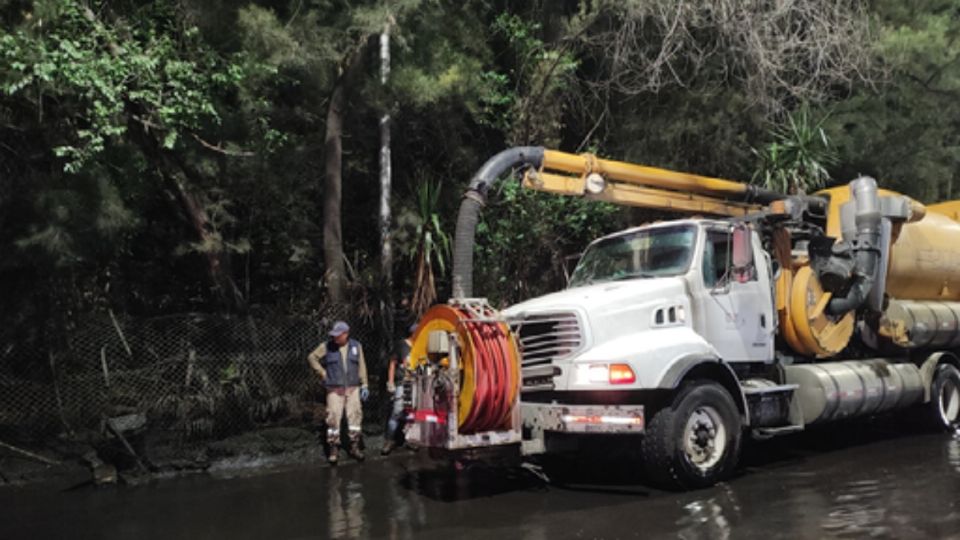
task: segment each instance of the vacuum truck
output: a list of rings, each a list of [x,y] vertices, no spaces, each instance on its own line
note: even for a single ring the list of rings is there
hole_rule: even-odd
[[[407,440],[441,451],[468,454],[499,450],[531,455],[556,453],[587,438],[638,449],[648,478],[667,487],[687,489],[709,486],[728,476],[736,466],[743,436],[766,438],[803,430],[808,426],[912,408],[931,429],[958,430],[960,421],[960,200],[926,206],[904,195],[882,189],[869,176],[811,194],[781,194],[744,183],[533,147],[518,147],[494,155],[474,176],[461,203],[454,240],[453,295],[447,304],[432,307],[419,322],[409,361]],[[524,188],[618,204],[664,210],[689,217],[631,228],[594,240],[583,252],[566,289],[499,310],[472,291],[474,233],[483,204],[496,181],[521,174]]]

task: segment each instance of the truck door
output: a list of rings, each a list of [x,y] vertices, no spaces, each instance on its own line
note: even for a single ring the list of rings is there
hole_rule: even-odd
[[[694,319],[695,329],[717,349],[724,361],[771,361],[773,354],[774,324],[769,269],[755,235],[751,233],[747,236],[750,240],[744,243],[750,264],[740,271],[735,271],[733,264],[733,239],[731,228],[719,227],[705,229],[699,279],[694,279],[691,287],[694,291],[695,315]]]

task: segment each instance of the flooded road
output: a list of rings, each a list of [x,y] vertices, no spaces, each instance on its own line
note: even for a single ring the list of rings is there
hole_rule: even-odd
[[[473,538],[542,540],[564,538],[960,538],[960,436],[934,435],[900,436],[887,427],[843,426],[748,446],[739,477],[711,489],[681,494],[652,490],[633,471],[637,465],[596,460],[567,471],[564,485],[546,485],[524,470],[475,467],[457,473],[437,467],[412,454],[339,467],[314,466],[236,478],[184,477],[139,487],[89,488],[50,494],[27,489],[0,489],[0,538],[232,538]]]

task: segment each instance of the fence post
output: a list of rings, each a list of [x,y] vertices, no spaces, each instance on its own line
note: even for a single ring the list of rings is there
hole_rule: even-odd
[[[62,398],[59,385],[59,380],[54,353],[51,349],[48,353],[55,397],[57,404],[59,417],[68,434],[72,435],[74,433],[65,416]]]

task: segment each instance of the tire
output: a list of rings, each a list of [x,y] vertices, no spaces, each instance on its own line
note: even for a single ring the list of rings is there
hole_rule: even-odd
[[[928,409],[927,417],[934,428],[940,431],[955,431],[960,430],[960,370],[952,364],[940,364],[936,369],[931,387],[930,401],[927,405]]]
[[[682,385],[671,404],[657,411],[647,425],[641,447],[641,452],[647,477],[658,486],[673,490],[684,490],[708,487],[730,476],[735,468],[739,457],[742,434],[740,414],[730,393],[720,385],[711,381],[695,381]]]

